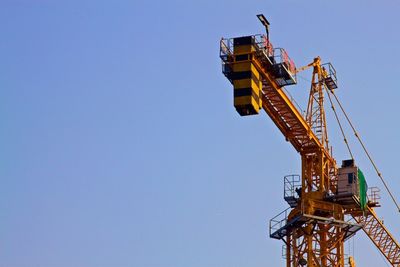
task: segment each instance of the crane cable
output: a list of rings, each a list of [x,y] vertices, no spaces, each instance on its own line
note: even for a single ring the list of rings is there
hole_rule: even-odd
[[[325,88],[326,89],[329,100],[337,122],[340,128],[341,134],[342,132],[343,139],[346,145],[350,155],[352,160],[354,160],[354,157],[350,147],[344,131],[341,123],[338,116],[334,105],[330,95],[329,92],[329,90]]]
[[[396,206],[399,212],[400,212],[400,208],[396,200],[390,190],[381,173],[378,169],[376,165],[368,151],[365,146],[356,130],[348,116],[343,107],[341,103],[335,93],[331,90],[327,90],[328,92],[328,97],[330,92],[335,98],[346,119],[351,127],[354,133],[354,134],[358,140],[374,168],[378,176],[382,182],[390,196],[393,202]]]
[[[344,141],[351,157],[351,159],[354,159],[354,157],[350,147],[344,131],[341,123],[338,116],[334,105],[330,95],[329,94],[329,90],[325,87],[324,87],[327,92],[328,97],[331,105],[331,107],[333,111],[337,122],[340,128],[343,138]],[[300,75],[297,75],[301,78],[306,81],[311,82],[311,81]]]

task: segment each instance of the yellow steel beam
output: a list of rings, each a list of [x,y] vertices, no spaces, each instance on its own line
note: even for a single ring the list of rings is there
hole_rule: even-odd
[[[353,214],[353,218],[354,218],[356,222],[363,225],[363,230],[375,245],[392,265],[393,266],[400,266],[400,246],[384,225],[383,223],[377,216],[373,209],[368,206],[364,215],[357,213]]]

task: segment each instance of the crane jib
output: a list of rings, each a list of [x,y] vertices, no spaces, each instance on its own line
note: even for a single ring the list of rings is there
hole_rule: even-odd
[[[364,175],[356,164],[331,99],[330,94],[338,101],[334,91],[337,87],[336,69],[329,63],[322,64],[319,57],[314,58],[313,62],[298,69],[284,48],[274,48],[269,37],[269,23],[261,13],[258,17],[267,30],[267,35],[252,35],[226,39],[222,38],[220,42],[220,57],[222,61],[222,72],[233,86],[234,107],[241,116],[257,115],[263,109],[286,138],[301,156],[301,175],[290,175],[284,177],[284,197],[290,207],[270,220],[270,237],[285,241],[286,267],[301,266],[345,266],[344,241],[352,237],[362,228],[365,232],[390,263],[394,266],[400,266],[400,246],[376,215],[373,208],[379,207],[377,190],[371,188],[372,195],[367,196],[368,188]],[[328,96],[351,156],[351,160],[343,160],[341,167],[337,166],[329,142],[324,105],[324,95],[325,91]],[[284,87],[297,84],[297,73],[310,68],[313,69],[307,109],[303,114],[296,104]],[[354,260],[351,256],[348,260],[349,266],[355,266]],[[351,216],[354,220],[350,223],[344,216]],[[352,124],[350,124],[359,139]],[[365,146],[361,143],[365,151]]]

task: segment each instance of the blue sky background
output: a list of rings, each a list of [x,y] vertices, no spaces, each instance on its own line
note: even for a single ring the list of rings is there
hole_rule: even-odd
[[[242,119],[233,108],[232,87],[221,73],[218,52],[219,38],[261,33],[263,29],[254,15],[264,13],[271,23],[271,38],[275,46],[285,47],[298,66],[306,65],[318,54],[325,62],[331,61],[337,69],[340,88],[337,92],[395,194],[400,200],[398,153],[400,149],[398,108],[400,67],[399,3],[395,1],[236,1],[118,1],[100,1],[0,0],[0,115],[1,129],[0,177],[0,267],[11,267],[188,267],[284,266],[280,242],[267,237],[269,219],[284,209],[282,176],[300,172],[300,157],[265,114]],[[351,245],[358,266],[385,266],[384,260],[361,231]],[[399,214],[384,192],[379,214],[395,236],[400,240]],[[348,157],[335,122],[330,119],[329,132],[338,162]],[[382,186],[353,137],[353,148],[370,185]],[[308,93],[310,73],[304,72],[298,86],[289,89],[304,104]]]

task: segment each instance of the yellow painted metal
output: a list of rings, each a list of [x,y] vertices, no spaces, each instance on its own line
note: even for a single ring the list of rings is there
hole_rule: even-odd
[[[306,118],[300,113],[290,99],[275,81],[274,77],[264,64],[255,51],[249,53],[250,50],[248,46],[246,49],[234,49],[233,57],[237,59],[237,53],[248,53],[248,62],[233,62],[233,71],[247,71],[258,72],[262,85],[261,101],[263,108],[282,132],[288,141],[292,143],[296,150],[300,153],[302,160],[302,191],[301,206],[292,210],[292,215],[307,212],[307,214],[321,214],[327,217],[332,217],[337,220],[343,220],[344,214],[340,205],[324,201],[323,197],[328,190],[334,191],[336,185],[334,181],[337,170],[336,163],[329,150],[326,129],[326,123],[322,104],[323,74],[320,65],[320,59],[316,58],[312,64],[314,68],[312,89],[311,87],[308,114]],[[298,266],[299,262],[307,263],[307,266],[344,266],[344,247],[339,237],[343,238],[340,225],[328,225],[311,222],[288,234],[286,239],[288,256],[287,266]],[[249,80],[245,81],[233,81],[234,87],[255,87],[254,82]],[[324,134],[317,134],[316,128],[323,130]],[[238,99],[235,98],[235,106],[239,104]],[[248,98],[240,104],[253,99]],[[333,206],[333,210],[326,211]],[[315,252],[316,247],[320,252]]]
[[[363,225],[363,230],[375,245],[381,252],[386,258],[392,266],[400,266],[400,246],[399,244],[384,225],[382,220],[379,219],[375,212],[371,207],[367,207],[366,212],[361,213],[356,211],[352,213],[354,219],[359,223]]]
[[[313,67],[313,73],[306,116],[302,115],[285,92],[277,83],[271,66],[267,66],[257,44],[234,46],[231,62],[229,64],[233,71],[232,77],[235,93],[244,88],[250,88],[251,95],[234,97],[234,104],[239,113],[258,114],[258,109],[262,107],[275,124],[300,155],[302,165],[301,186],[301,192],[298,206],[292,209],[287,220],[295,219],[300,215],[305,214],[319,218],[325,218],[321,221],[317,219],[309,220],[287,232],[285,240],[286,245],[286,267],[308,266],[313,267],[320,266],[345,267],[344,246],[345,228],[344,215],[352,215],[356,221],[364,224],[364,230],[393,266],[400,266],[400,249],[396,241],[378,219],[370,206],[368,217],[361,216],[359,207],[345,207],[326,198],[329,193],[336,192],[338,168],[330,147],[329,143],[324,104],[324,90],[329,90],[324,82],[330,74],[321,66],[321,60],[318,56],[309,64],[295,71],[297,72]],[[252,75],[244,79],[235,78],[240,72],[248,72]]]
[[[234,51],[235,55],[245,54],[247,53],[251,53],[256,51],[256,47],[253,45],[238,45],[234,46]]]
[[[240,61],[233,64],[233,72],[250,71],[255,75],[257,79],[260,79],[260,75],[259,72],[251,61],[240,62]]]
[[[349,267],[356,267],[355,261],[353,257],[350,256],[348,261],[349,265]]]
[[[234,56],[237,60],[232,64],[232,68],[233,72],[232,76],[232,80],[234,88],[234,105],[238,112],[242,115],[249,115],[258,114],[261,107],[262,100],[260,98],[260,93],[262,86],[260,78],[260,73],[254,65],[252,61],[248,60],[251,54],[256,51],[254,45],[234,45]]]
[[[234,89],[250,88],[254,89],[253,90],[256,94],[258,97],[260,94],[260,83],[258,83],[253,79],[242,79],[240,80],[235,80],[233,81]]]
[[[244,106],[250,103],[252,106],[257,107],[258,107],[258,103],[254,97],[250,96],[243,96],[241,97],[235,97],[234,100],[234,105],[239,107]]]

